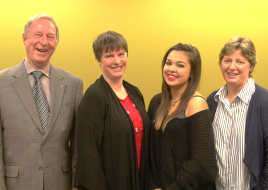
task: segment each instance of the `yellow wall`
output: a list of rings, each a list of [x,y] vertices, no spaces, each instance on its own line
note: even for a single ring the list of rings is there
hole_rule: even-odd
[[[29,17],[39,13],[46,13],[54,17],[59,26],[61,42],[51,60],[52,64],[67,70],[81,77],[84,81],[85,89],[101,75],[101,71],[93,56],[92,45],[93,39],[99,34],[108,30],[113,30],[122,34],[127,40],[129,47],[129,65],[124,79],[137,86],[144,95],[147,107],[152,96],[161,90],[161,71],[160,67],[162,58],[167,49],[180,42],[189,43],[197,47],[201,54],[203,64],[202,79],[199,91],[206,97],[213,91],[221,87],[224,83],[217,63],[219,51],[230,38],[235,35],[246,36],[254,42],[257,50],[258,63],[253,73],[256,83],[268,89],[267,74],[268,60],[266,44],[268,43],[268,2],[264,0],[188,0],[81,0],[48,0],[44,1],[24,0],[0,0],[0,70],[18,64],[25,56],[25,50],[21,38],[24,25]]]

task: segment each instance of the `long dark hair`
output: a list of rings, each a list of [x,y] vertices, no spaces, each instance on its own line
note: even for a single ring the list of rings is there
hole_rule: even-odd
[[[163,71],[162,74],[162,92],[161,103],[156,113],[156,116],[154,121],[155,123],[155,127],[158,131],[160,129],[164,130],[168,122],[179,115],[183,110],[183,109],[186,105],[197,89],[199,85],[201,74],[201,59],[200,54],[197,48],[189,44],[184,44],[180,43],[170,48],[166,53],[162,61],[162,70],[165,65],[168,55],[173,51],[183,51],[188,58],[190,65],[191,69],[190,71],[190,75],[187,87],[183,93],[179,104],[173,113],[169,115],[167,115],[171,104],[171,99],[172,99],[171,95],[170,86],[168,86],[163,77]]]

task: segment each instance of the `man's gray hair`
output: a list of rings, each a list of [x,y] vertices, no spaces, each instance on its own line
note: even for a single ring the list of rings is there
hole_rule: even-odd
[[[24,35],[28,37],[28,34],[31,23],[39,19],[46,19],[52,21],[55,26],[56,30],[56,34],[57,44],[60,42],[59,37],[59,31],[58,26],[55,21],[54,18],[49,15],[45,14],[39,14],[35,15],[29,18],[29,19],[25,25],[23,33],[24,33]]]

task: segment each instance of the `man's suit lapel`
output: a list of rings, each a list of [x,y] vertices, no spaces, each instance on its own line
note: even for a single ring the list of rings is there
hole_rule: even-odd
[[[55,67],[51,65],[50,70],[50,94],[51,98],[50,113],[49,123],[48,128],[45,134],[44,139],[45,139],[50,132],[53,127],[55,122],[57,118],[61,107],[65,89],[65,84],[63,81],[63,77],[64,77],[59,70]]]
[[[37,111],[35,102],[33,96],[26,70],[24,65],[24,61],[23,61],[18,65],[16,66],[13,75],[15,78],[16,79],[12,81],[13,86],[19,97],[25,108],[33,120],[36,125],[39,129],[42,134],[43,132],[43,130],[38,113]]]

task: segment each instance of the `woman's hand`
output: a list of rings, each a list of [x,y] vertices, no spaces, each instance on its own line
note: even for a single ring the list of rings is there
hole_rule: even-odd
[[[163,190],[160,188],[156,188],[158,189],[154,189],[157,190]]]

